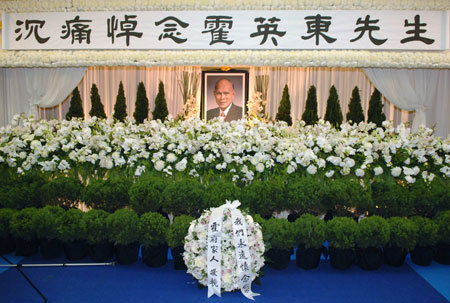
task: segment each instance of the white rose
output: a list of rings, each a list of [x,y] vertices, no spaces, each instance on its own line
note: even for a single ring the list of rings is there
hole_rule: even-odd
[[[393,177],[397,177],[400,176],[401,172],[402,172],[402,168],[398,167],[394,167],[391,171],[391,173]]]
[[[329,178],[333,176],[335,172],[334,170],[329,170],[331,171],[327,171],[325,175]]]
[[[176,155],[174,153],[170,153],[166,156],[168,157],[166,158],[169,163],[172,163],[176,161],[177,159]]]
[[[201,268],[205,267],[205,261],[203,256],[199,256],[195,258],[194,262],[195,266]]]
[[[155,165],[155,169],[158,171],[160,171],[164,169],[165,165],[164,161],[160,160],[156,161]]]
[[[317,167],[313,165],[309,165],[311,166],[308,166],[307,171],[309,174],[314,175],[317,171]]]
[[[378,166],[379,167],[375,167],[374,169],[374,172],[376,176],[381,175],[383,173],[383,169],[382,168]]]
[[[405,180],[409,183],[413,183],[417,180],[416,179],[408,175],[408,176],[405,177]]]
[[[357,175],[355,176],[362,177],[366,174],[365,173],[364,170],[360,169],[356,169],[355,174]]]
[[[256,166],[256,170],[259,172],[263,172],[265,168],[264,164],[262,163],[258,163]]]

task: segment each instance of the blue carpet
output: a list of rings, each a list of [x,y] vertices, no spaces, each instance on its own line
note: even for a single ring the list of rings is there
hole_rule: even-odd
[[[14,264],[16,264],[20,262],[23,258],[24,257],[19,256],[15,256],[15,254],[6,254],[5,256],[8,260]],[[8,267],[0,267],[0,274],[1,274],[7,270],[8,270]],[[0,257],[0,264],[10,264],[4,260],[4,259]]]
[[[82,302],[184,302],[250,302],[239,292],[222,294],[221,298],[217,297],[207,298],[207,288],[198,289],[196,281],[183,271],[173,270],[173,260],[160,268],[149,268],[140,261],[129,266],[63,267],[39,267],[22,269],[47,298],[49,302],[77,303]],[[266,267],[261,286],[254,286],[253,290],[262,295],[255,298],[257,302],[334,302],[447,302],[449,301],[418,274],[407,264],[399,268],[384,265],[377,271],[365,271],[354,265],[349,270],[341,271],[331,267],[328,260],[323,260],[317,269],[306,271],[295,266],[295,262],[291,262],[286,270],[278,271]],[[43,301],[16,269],[12,268],[0,275],[0,303],[26,302],[30,303]],[[38,255],[24,259],[22,263],[67,263],[67,259],[44,260]],[[450,280],[450,267],[446,265],[438,276],[448,284]],[[433,271],[436,263],[427,269]],[[90,262],[89,258],[80,262]]]

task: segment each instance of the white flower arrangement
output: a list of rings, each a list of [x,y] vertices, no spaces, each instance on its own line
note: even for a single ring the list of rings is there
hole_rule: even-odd
[[[204,286],[208,285],[207,263],[208,237],[208,226],[211,214],[211,210],[205,210],[199,219],[191,222],[185,241],[183,258],[187,267],[187,272],[199,281]],[[222,253],[221,258],[221,288],[225,291],[229,292],[239,288],[238,263],[236,259],[236,247],[234,242],[231,212],[228,208],[223,214],[221,241],[221,249]],[[251,258],[251,270],[254,278],[258,277],[259,273],[264,264],[264,258],[263,256],[265,249],[260,225],[249,215],[243,214],[246,222],[248,245]]]

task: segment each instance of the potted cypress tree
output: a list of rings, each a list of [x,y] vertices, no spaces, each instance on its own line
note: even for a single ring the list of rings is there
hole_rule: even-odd
[[[7,208],[0,208],[0,254],[4,254],[12,252],[15,248],[15,244],[11,234],[10,225],[10,223],[14,214],[14,213],[18,211],[13,209]]]
[[[381,99],[381,93],[376,89],[375,89],[370,98],[369,103],[368,115],[367,122],[371,122],[375,123],[377,127],[381,127],[382,126],[382,122],[386,120],[386,116],[385,115],[382,111],[383,109],[383,105]]]
[[[126,100],[124,93],[123,84],[120,80],[118,92],[116,99],[116,102],[114,106],[114,112],[113,116],[117,121],[124,122],[125,118],[127,117],[127,113]]]
[[[342,124],[343,118],[341,108],[337,91],[334,85],[330,88],[329,95],[329,96],[327,100],[326,111],[324,119],[329,122],[333,126],[338,129],[341,124]]]
[[[436,247],[436,252],[434,256],[434,260],[441,264],[446,264],[446,265],[450,264],[450,210],[446,210],[448,211],[443,211],[438,213],[433,220],[435,221],[438,226],[438,243]]]
[[[384,260],[387,265],[398,267],[404,264],[405,257],[409,251],[413,250],[416,245],[416,241],[417,227],[412,221],[406,218],[402,217],[392,217],[387,219],[387,223],[389,224],[390,235],[388,243],[384,246]]]
[[[162,194],[162,210],[168,214],[175,216],[185,214],[193,216],[198,216],[202,207],[203,202],[204,188],[200,182],[194,179],[185,179],[171,183],[165,188]]]
[[[158,213],[154,212],[147,212],[142,215],[139,220],[139,227],[140,241],[142,244],[142,259],[145,264],[151,267],[159,267],[167,263],[168,247],[166,236],[169,228],[169,220]]]
[[[167,234],[167,240],[168,244],[171,249],[172,255],[174,262],[174,268],[177,270],[186,270],[187,268],[184,262],[183,257],[185,240],[190,224],[195,218],[190,216],[184,215],[180,215],[182,216],[175,217],[173,223],[169,227]]]
[[[137,95],[135,105],[135,111],[133,115],[134,118],[137,124],[140,124],[144,122],[144,120],[148,119],[149,105],[148,99],[146,94],[146,90],[143,82],[138,83],[137,91]]]
[[[326,239],[326,223],[319,218],[310,214],[304,214],[294,222],[294,230],[298,246],[296,253],[296,265],[304,269],[313,269],[318,267],[322,251],[326,257],[327,255],[327,251],[323,244]]]
[[[355,260],[355,251],[354,253],[355,243],[358,232],[358,225],[354,219],[347,217],[335,217],[327,222],[327,238],[329,242],[329,250],[330,262],[333,267],[339,269],[349,269]]]
[[[322,188],[323,186],[318,178],[312,177],[307,176],[307,177],[296,178],[291,181],[287,186],[286,191],[286,199],[289,209],[292,211],[300,213],[308,213],[312,214],[319,215],[326,211],[321,203],[322,195]]]
[[[82,219],[84,214],[81,210],[72,208],[66,211],[58,218],[57,222],[57,226],[58,238],[63,244],[63,248],[65,255],[67,259],[72,261],[79,260],[83,259],[87,254],[88,247],[87,246],[86,239],[87,231],[82,223]]]
[[[44,258],[49,259],[56,258],[62,255],[63,251],[62,244],[58,237],[58,227],[59,219],[65,212],[63,208],[58,206],[48,205],[40,209],[39,209],[35,217],[36,230],[37,236],[40,242],[41,253]]]
[[[276,115],[276,121],[283,121],[287,123],[288,125],[292,125],[291,108],[291,106],[289,92],[287,84],[286,84],[283,90],[282,99],[281,99],[277,114]]]
[[[49,182],[43,185],[40,190],[40,196],[42,201],[44,205],[48,205],[59,206],[67,210],[71,208],[75,208],[79,204],[81,196],[83,190],[83,186],[81,182],[78,178],[74,177],[64,176],[60,176],[55,178]]]
[[[38,211],[35,207],[28,207],[14,213],[10,222],[10,227],[11,233],[15,241],[16,249],[16,256],[30,256],[38,252],[39,243],[38,243],[36,231],[35,218]]]
[[[106,119],[106,115],[105,113],[103,104],[101,102],[100,95],[99,95],[97,86],[94,83],[91,88],[91,109],[89,113],[90,116],[99,118]]]
[[[410,219],[417,225],[416,243],[416,247],[411,251],[411,259],[413,263],[423,266],[428,266],[432,263],[433,257],[433,246],[437,244],[438,238],[438,233],[439,227],[432,219],[424,217],[415,216]]]
[[[242,190],[242,207],[247,207],[252,214],[259,214],[265,218],[270,218],[274,212],[279,212],[288,209],[283,183],[279,180],[275,178],[264,181],[256,180]]]
[[[108,212],[113,212],[124,207],[129,205],[130,199],[128,193],[131,183],[128,179],[115,176],[107,179],[93,180],[85,187],[82,197],[85,202],[89,207],[104,210]]]
[[[313,84],[309,89],[308,91],[307,98],[305,106],[305,109],[302,115],[302,120],[306,122],[304,123],[307,125],[312,125],[316,124],[319,120],[317,110],[317,101],[316,88]]]
[[[206,209],[214,207],[218,207],[225,203],[227,199],[228,200],[232,201],[236,200],[240,200],[240,188],[236,186],[233,182],[230,182],[222,180],[217,180],[207,185],[203,199],[204,204],[202,209]]]
[[[371,216],[359,222],[358,227],[358,231],[356,241],[358,249],[357,250],[357,263],[362,269],[369,270],[374,270],[379,268],[383,263],[383,255],[382,248],[388,243],[390,234],[389,225],[384,218],[377,216]]]
[[[373,203],[373,207],[371,213],[384,217],[399,216],[397,217],[410,216],[413,212],[414,206],[407,187],[397,183],[391,178],[385,178],[382,180],[376,180],[371,184],[371,188]]]
[[[109,234],[110,241],[114,243],[117,262],[122,265],[128,265],[137,262],[139,255],[139,250],[140,246],[139,239],[139,219],[137,214],[132,210],[124,208],[117,210],[107,218],[107,227]]]
[[[292,250],[295,245],[295,240],[294,225],[286,219],[271,218],[265,222],[263,230],[265,242],[270,244],[266,251],[265,255],[268,260],[268,266],[275,269],[285,269],[289,265],[290,257],[292,253]]]
[[[155,107],[153,112],[152,113],[152,118],[155,120],[159,119],[159,120],[163,121],[167,119],[168,113],[167,103],[165,97],[164,89],[164,85],[162,81],[159,81],[158,93],[155,100]]]
[[[112,259],[113,255],[113,245],[109,238],[109,231],[107,227],[107,220],[110,214],[104,210],[96,209],[90,209],[82,218],[81,223],[83,227],[87,232],[86,238],[88,246],[88,256],[95,262],[106,262]]]
[[[352,92],[352,96],[350,100],[350,102],[348,106],[349,110],[346,116],[347,122],[351,121],[353,123],[359,124],[360,122],[364,122],[365,120],[362,107],[361,104],[361,100],[359,92],[359,87],[355,86]]]
[[[66,115],[66,120],[70,120],[73,118],[84,118],[84,113],[82,105],[82,101],[80,95],[80,93],[77,86],[75,89],[73,90],[69,109]]]
[[[147,212],[156,212],[161,210],[161,199],[162,193],[169,183],[168,178],[152,176],[148,177],[141,178],[131,185],[128,192],[130,199],[130,205],[132,209],[140,215],[141,215]]]

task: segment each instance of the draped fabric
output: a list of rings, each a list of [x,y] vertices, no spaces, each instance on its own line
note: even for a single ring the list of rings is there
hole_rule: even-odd
[[[428,127],[436,127],[436,135],[445,136],[450,132],[450,126],[449,122],[450,114],[450,70],[414,69],[393,69],[365,68],[364,71],[371,81],[386,98],[396,106],[404,110],[411,111],[415,111],[415,117],[412,123],[412,131],[416,131],[420,125],[424,125]]]

